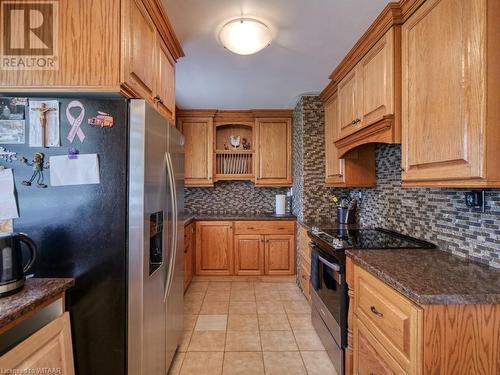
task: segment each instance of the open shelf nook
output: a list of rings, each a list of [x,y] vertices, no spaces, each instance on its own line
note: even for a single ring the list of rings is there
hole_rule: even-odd
[[[215,180],[254,180],[253,165],[254,160],[253,127],[253,123],[236,123],[234,124],[219,124],[215,126],[215,135],[214,139],[215,147]]]

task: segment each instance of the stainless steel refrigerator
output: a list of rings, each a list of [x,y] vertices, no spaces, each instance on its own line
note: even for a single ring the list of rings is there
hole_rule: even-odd
[[[71,125],[65,114],[69,103],[76,98],[45,98],[58,100],[60,104],[61,147],[39,148],[26,145],[4,145],[10,150],[27,157],[36,152],[43,152],[47,159],[53,155],[64,155],[70,147],[76,147],[81,154],[98,153],[100,169],[100,184],[53,187],[46,175],[47,189],[39,189],[22,185],[22,181],[28,179],[33,171],[20,163],[0,161],[0,165],[13,169],[20,216],[14,220],[14,230],[26,232],[37,244],[39,249],[33,271],[35,277],[75,277],[76,285],[68,292],[67,307],[70,312],[76,371],[78,375],[166,375],[179,342],[183,323],[183,223],[179,221],[184,205],[183,199],[184,137],[144,100],[77,98],[85,107],[85,117],[81,127],[86,141],[69,143],[65,136]],[[86,121],[100,111],[111,114],[115,121],[114,126],[105,128],[88,126]],[[27,124],[31,112],[26,109]]]
[[[160,115],[142,100],[132,100],[130,104],[129,201],[128,324],[128,375],[166,374],[179,343],[183,322],[183,251],[183,223],[179,221],[183,208],[183,172],[184,166],[183,137],[173,126],[168,126]]]

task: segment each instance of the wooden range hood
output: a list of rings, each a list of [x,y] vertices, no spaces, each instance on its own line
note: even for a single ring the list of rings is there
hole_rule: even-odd
[[[383,117],[383,119],[377,122],[367,126],[363,129],[344,138],[336,140],[334,143],[338,150],[339,157],[343,157],[356,147],[373,143],[383,143],[390,144],[401,143],[400,128],[395,126],[394,115],[388,115]]]

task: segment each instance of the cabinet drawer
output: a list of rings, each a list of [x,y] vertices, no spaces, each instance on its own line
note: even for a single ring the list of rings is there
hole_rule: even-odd
[[[422,309],[414,304],[378,279],[359,267],[354,268],[354,310],[356,315],[368,328],[377,339],[392,355],[407,372],[413,373],[410,369],[415,367],[420,361],[419,334],[422,318]]]
[[[357,375],[368,375],[375,374],[380,375],[407,374],[376,339],[359,319],[354,320],[353,336],[354,346],[357,349],[354,351],[353,364],[353,373]]]
[[[236,221],[235,224],[235,234],[294,234],[295,228],[295,221]]]

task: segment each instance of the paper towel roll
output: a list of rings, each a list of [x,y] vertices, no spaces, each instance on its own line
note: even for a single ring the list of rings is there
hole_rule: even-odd
[[[286,200],[286,195],[276,195],[276,202],[275,211],[276,215],[283,215],[285,214]]]

